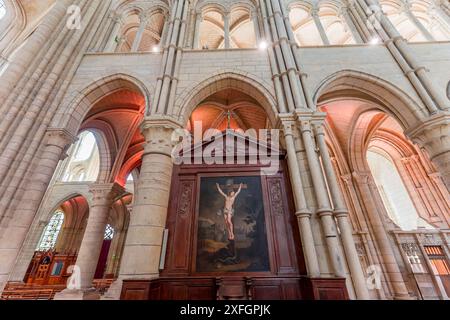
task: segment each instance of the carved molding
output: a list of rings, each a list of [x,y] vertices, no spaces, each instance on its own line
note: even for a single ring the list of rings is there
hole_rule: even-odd
[[[283,199],[281,181],[278,179],[270,179],[268,182],[271,206],[271,210],[274,215],[282,215],[284,214],[284,210]]]
[[[180,215],[185,216],[189,214],[192,200],[193,184],[192,182],[182,182],[181,184],[180,193],[180,197],[178,211],[178,215]]]

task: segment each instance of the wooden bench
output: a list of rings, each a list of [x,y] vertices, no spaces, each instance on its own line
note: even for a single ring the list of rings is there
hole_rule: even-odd
[[[67,287],[64,285],[33,285],[15,282],[11,282],[7,284],[7,285],[0,298],[0,300],[52,300],[56,293],[63,291]],[[99,293],[103,295],[109,288],[114,281],[114,279],[95,279],[93,282],[93,286]]]
[[[93,280],[93,285],[96,290],[101,294],[103,295],[108,290],[111,285],[115,280],[116,279],[97,279]]]
[[[0,299],[3,300],[52,300],[57,292],[56,290],[50,289],[28,289],[24,290],[4,290]]]

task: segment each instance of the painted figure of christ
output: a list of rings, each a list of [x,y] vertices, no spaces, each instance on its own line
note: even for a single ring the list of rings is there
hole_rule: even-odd
[[[235,238],[234,231],[233,219],[234,211],[234,207],[235,201],[237,197],[241,191],[243,186],[243,184],[241,183],[237,192],[231,191],[230,191],[228,195],[224,193],[219,184],[215,183],[218,191],[225,199],[224,209],[223,212],[225,223],[226,229],[227,227],[228,239],[233,242]]]

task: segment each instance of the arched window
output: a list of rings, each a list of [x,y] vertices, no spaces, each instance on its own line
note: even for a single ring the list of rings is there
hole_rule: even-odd
[[[210,7],[208,6],[199,13],[197,19],[198,29],[196,26],[196,36],[194,42],[194,48],[207,49],[231,49],[256,48],[256,30],[257,26],[256,15],[251,15],[251,9],[243,6],[237,6],[232,8],[230,12],[225,12],[223,8],[214,6]]]
[[[323,4],[318,7],[311,7],[301,4],[296,3],[291,7],[289,18],[294,35],[299,46],[343,45],[355,44],[356,42],[345,14],[339,11],[339,8],[328,4]]]
[[[350,27],[342,16],[338,14],[337,8],[332,7],[325,4],[320,7],[319,11],[320,17],[320,21],[324,29],[329,42],[332,45],[342,45],[355,44],[355,41],[351,32]]]
[[[104,235],[104,240],[112,240],[114,236],[114,229],[109,223],[106,227]]]
[[[118,39],[118,46],[117,51],[121,53],[132,52],[140,52],[159,51],[164,30],[165,18],[164,12],[158,10],[146,14],[142,12],[133,12],[126,17],[123,26],[120,37]]]
[[[134,193],[134,180],[133,173],[130,173],[127,178],[126,182],[125,189],[131,193]]]
[[[86,132],[80,136],[80,141],[79,146],[76,153],[75,158],[76,161],[83,161],[89,159],[92,155],[93,154],[96,143],[95,136],[90,132]]]
[[[230,17],[230,48],[256,48],[256,32],[255,28],[256,22],[253,20],[257,17],[252,17],[250,11],[246,8],[237,7],[231,10]]]
[[[296,6],[291,9],[290,14],[290,20],[293,31],[297,42],[299,46],[318,46],[323,45],[323,42],[321,36],[317,27],[317,20],[314,20],[310,13],[310,9],[302,6]]]
[[[6,14],[6,8],[5,4],[3,0],[0,0],[0,21]]]
[[[64,214],[61,210],[57,210],[50,220],[44,231],[38,246],[37,249],[39,251],[47,251],[54,248],[56,244],[60,231],[64,221]]]
[[[202,12],[203,19],[200,25],[199,32],[199,48],[204,49],[219,49],[225,47],[225,34],[224,30],[225,24],[225,18],[223,13],[219,10],[215,8],[210,8]]]
[[[369,150],[367,154],[367,159],[372,174],[383,202],[390,218],[403,230],[415,230],[420,227],[433,228],[421,218],[420,218],[395,165],[389,157],[373,151]]]
[[[72,148],[71,156],[68,161],[62,180],[65,182],[73,182],[96,181],[99,173],[100,156],[95,136],[92,132],[86,131],[79,135],[77,143]]]
[[[436,41],[446,41],[450,39],[450,25],[446,22],[447,18],[442,10],[437,6],[430,5],[427,1],[419,1],[409,2],[405,0],[381,0],[380,3],[382,7],[383,11],[390,20],[399,33],[409,42]]]

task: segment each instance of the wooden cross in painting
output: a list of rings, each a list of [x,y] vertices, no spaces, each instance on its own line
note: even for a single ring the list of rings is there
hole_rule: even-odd
[[[228,179],[225,185],[220,185],[220,188],[227,193],[232,192],[230,191],[235,191],[240,188],[241,184],[235,184],[233,180],[234,179]],[[242,189],[248,189],[248,185],[246,184],[242,184]]]

